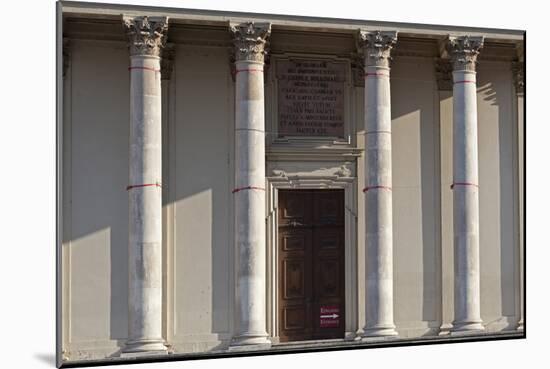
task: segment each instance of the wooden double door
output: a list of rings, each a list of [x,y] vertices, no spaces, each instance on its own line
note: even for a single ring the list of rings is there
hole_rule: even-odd
[[[344,268],[345,263],[344,220],[344,190],[279,190],[278,243],[278,275],[279,337],[281,342],[323,339],[343,338],[345,331],[345,291]]]

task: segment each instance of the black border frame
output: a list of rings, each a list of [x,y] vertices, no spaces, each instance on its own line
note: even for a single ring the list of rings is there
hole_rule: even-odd
[[[63,56],[62,52],[63,46],[63,3],[81,4],[91,6],[118,6],[122,8],[145,9],[173,9],[200,12],[206,10],[123,4],[114,4],[57,0],[55,8],[56,46],[56,82],[55,86],[56,102],[56,191],[55,195],[56,211],[56,248],[55,252],[56,270],[56,318],[55,322],[56,362],[56,368],[69,368],[148,363],[154,363],[239,357],[308,353],[377,348],[417,346],[454,343],[496,341],[527,338],[527,275],[526,271],[527,249],[526,241],[527,227],[526,165],[527,159],[526,153],[527,121],[527,70],[526,66],[527,54],[527,35],[525,30],[517,30],[523,33],[524,55],[523,65],[524,71],[523,116],[523,194],[523,301],[520,302],[523,308],[523,315],[524,327],[523,331],[507,331],[489,334],[477,335],[430,337],[407,339],[399,339],[376,342],[342,342],[323,344],[278,347],[273,345],[269,350],[262,350],[238,352],[216,352],[172,354],[131,358],[109,358],[94,360],[73,361],[62,363],[62,269],[62,236],[61,229],[63,221],[62,204],[63,195],[62,180],[63,102]],[[268,16],[300,19],[315,18],[311,17],[257,13],[215,11],[209,10],[208,12],[221,14],[234,13],[243,16],[251,14],[258,16]],[[470,30],[474,29],[489,30],[488,28],[450,26],[414,23],[402,23],[427,27],[434,26]],[[322,17],[314,17],[320,20],[359,22],[356,20]],[[383,24],[393,24],[394,22],[376,22]]]

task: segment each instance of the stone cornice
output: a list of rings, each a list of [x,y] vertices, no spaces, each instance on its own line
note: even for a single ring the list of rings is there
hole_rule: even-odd
[[[267,42],[271,32],[271,23],[263,23],[245,22],[247,23],[234,24],[230,25],[230,29],[233,38],[234,52],[234,57],[235,61],[250,61],[264,63],[265,57],[267,53]]]
[[[358,33],[358,49],[363,51],[365,56],[365,66],[377,66],[388,67],[389,63],[391,50],[397,41],[397,32],[393,31],[364,31],[360,30]]]
[[[161,51],[165,44],[168,27],[168,17],[150,17],[146,16],[140,17],[133,17],[123,16],[123,24],[126,30],[129,43],[130,56],[138,55],[161,56]]]
[[[477,57],[484,43],[484,38],[480,36],[470,36],[466,35],[457,37],[453,36],[448,37],[445,43],[445,50],[450,57],[453,66],[453,70],[457,71],[458,70],[475,71],[476,67]]]
[[[270,146],[266,147],[266,160],[268,161],[284,160],[295,161],[300,160],[304,161],[333,160],[340,160],[343,158],[349,158],[352,160],[356,157],[360,157],[365,150],[349,146],[339,147],[332,146],[326,147],[311,147],[289,144],[273,144]]]
[[[111,19],[119,17],[121,13],[130,13],[140,15],[168,16],[177,23],[217,25],[225,28],[229,18],[236,23],[249,21],[262,22],[269,22],[278,28],[308,29],[314,31],[348,30],[354,33],[357,28],[365,28],[385,30],[399,30],[401,35],[408,34],[426,37],[443,36],[449,34],[460,34],[473,33],[497,40],[522,40],[524,31],[518,30],[455,26],[431,25],[400,22],[386,22],[367,20],[321,17],[263,14],[244,12],[157,7],[153,6],[144,7],[133,5],[89,3],[85,2],[63,1],[61,5],[64,16],[76,14],[80,17],[84,17],[100,19]]]

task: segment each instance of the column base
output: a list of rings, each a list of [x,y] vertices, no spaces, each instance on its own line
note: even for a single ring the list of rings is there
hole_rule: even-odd
[[[361,340],[369,342],[383,340],[393,339],[397,338],[398,334],[399,333],[395,330],[395,326],[391,325],[392,326],[385,326],[366,328],[364,330]]]
[[[156,355],[161,355],[169,353],[165,345],[163,340],[152,339],[150,340],[146,340],[128,341],[125,346],[122,350],[120,357],[134,357]]]
[[[441,325],[439,329],[438,336],[442,336],[449,335],[453,327],[454,326],[450,323],[445,323]]]
[[[362,337],[362,331],[361,333],[355,332],[351,332],[347,331],[345,332],[344,341],[360,341]]]
[[[466,321],[462,322],[453,322],[453,326],[449,334],[453,336],[456,335],[477,334],[485,331],[485,327],[483,326],[481,321]]]
[[[517,331],[524,331],[524,324],[523,320],[520,320],[518,323],[517,327],[516,328]]]
[[[267,337],[267,335],[249,334],[244,334],[233,338],[227,351],[238,351],[261,350],[265,350],[271,348],[272,343]]]

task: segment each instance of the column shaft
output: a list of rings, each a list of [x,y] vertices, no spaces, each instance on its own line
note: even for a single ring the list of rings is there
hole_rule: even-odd
[[[453,262],[454,258],[453,231],[453,194],[448,185],[452,183],[452,139],[453,135],[452,128],[452,91],[453,87],[452,66],[449,60],[439,58],[435,63],[438,86],[438,97],[439,143],[440,191],[440,216],[439,220],[441,245],[440,250],[440,261],[438,268],[441,276],[440,283],[440,295],[435,297],[440,300],[440,324],[439,335],[446,335],[450,333],[454,316],[454,271]]]
[[[162,122],[160,58],[157,50],[144,50],[141,43],[133,44],[136,40],[136,33],[140,37],[155,30],[155,24],[144,17],[125,21],[130,37],[131,44],[130,71],[130,103],[129,184],[127,188],[129,199],[129,281],[128,302],[129,306],[128,337],[124,350],[125,354],[160,352],[166,352],[162,335],[162,183]]]
[[[519,331],[524,331],[524,303],[525,299],[524,294],[524,230],[523,226],[524,216],[524,128],[524,90],[525,86],[524,73],[524,66],[523,47],[519,50],[519,61],[514,63],[513,66],[515,90],[517,98],[516,103],[517,125],[517,156],[518,176],[517,180],[518,186],[516,187],[518,192],[518,233],[519,261],[517,282],[519,286],[519,321],[516,329]]]
[[[160,65],[158,57],[144,56],[131,56],[130,143],[129,186],[142,186],[129,189],[129,345],[139,345],[140,349],[163,349],[161,328],[162,316],[162,275],[161,271],[162,259],[161,251],[162,229],[161,210],[162,206],[161,173],[162,164],[161,155],[161,112]]]
[[[235,82],[236,86],[235,99],[235,187],[233,191],[235,212],[235,240],[237,252],[236,305],[237,322],[235,336],[232,343],[233,348],[253,345],[268,346],[271,342],[267,339],[266,324],[266,236],[265,213],[265,131],[263,56],[265,39],[269,33],[269,27],[259,27],[250,22],[233,28],[237,52],[235,66]]]
[[[519,212],[519,274],[519,287],[520,291],[519,295],[520,309],[520,318],[518,322],[517,330],[521,331],[524,330],[524,324],[525,292],[524,285],[525,271],[524,267],[525,259],[524,230],[524,147],[524,98],[523,94],[518,94],[517,104],[518,110],[518,158],[519,176],[518,180]]]
[[[366,179],[363,191],[365,195],[366,225],[366,323],[364,330],[364,337],[391,336],[396,335],[393,314],[393,263],[392,206],[391,119],[389,52],[396,39],[396,33],[376,33],[361,34],[365,44],[365,171]]]
[[[477,124],[477,98],[475,64],[478,51],[481,47],[483,41],[476,38],[463,37],[450,40],[451,54],[453,61],[453,182],[452,186],[453,194],[454,264],[455,314],[452,331],[457,332],[479,331],[484,329],[480,314],[479,227],[478,153]]]
[[[236,62],[236,109],[235,132],[235,190],[234,194],[235,206],[235,229],[238,258],[237,283],[237,306],[239,334],[239,343],[244,344],[266,343],[265,273],[266,263],[265,254],[265,171],[263,73],[263,64],[244,62]]]
[[[478,182],[477,118],[475,72],[455,71],[453,75],[454,82],[453,91],[453,177],[454,181],[453,190],[453,197],[455,264],[455,318],[453,330],[462,330],[481,329],[480,306],[479,249],[479,213]]]

